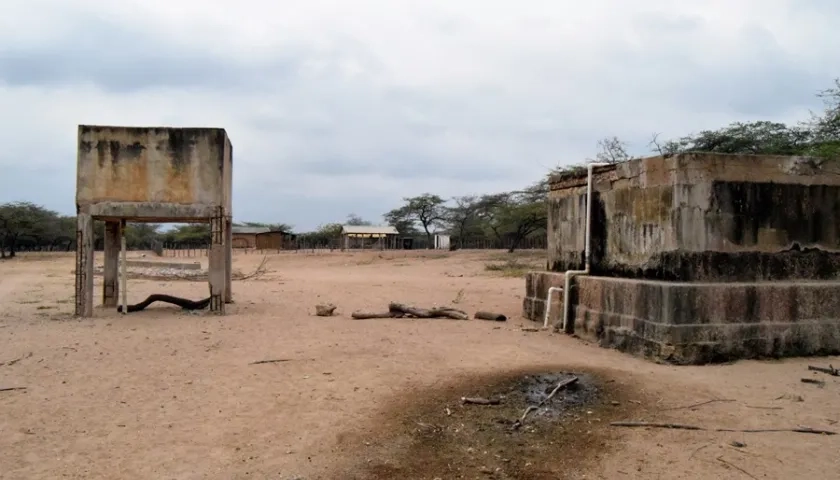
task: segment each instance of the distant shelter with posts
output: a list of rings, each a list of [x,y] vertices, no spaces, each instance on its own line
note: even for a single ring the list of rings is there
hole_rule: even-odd
[[[391,249],[400,248],[399,242],[399,233],[395,227],[391,226],[370,226],[342,225],[341,234],[341,249]]]

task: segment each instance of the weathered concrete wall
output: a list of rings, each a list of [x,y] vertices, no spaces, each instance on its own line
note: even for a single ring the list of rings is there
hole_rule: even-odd
[[[77,243],[76,314],[85,317],[93,316],[93,219],[102,219],[111,224],[124,221],[181,222],[208,222],[211,226],[211,246],[209,256],[210,310],[224,314],[225,303],[232,303],[231,282],[232,153],[232,146],[224,129],[102,126],[79,125],[78,130],[77,176]],[[117,248],[112,234],[105,260],[106,277],[103,290],[103,304],[114,306],[118,289],[127,294],[125,286],[116,288]]]
[[[600,277],[577,277],[572,295],[572,314],[575,324],[574,332],[581,337],[604,346],[646,357],[678,364],[698,364],[751,358],[820,355],[834,355],[840,353],[840,281],[802,282],[708,283],[670,282]],[[528,274],[523,306],[526,317],[541,323],[543,319],[547,291],[550,286],[563,286],[563,275],[549,272],[533,272]],[[562,295],[558,295],[557,301],[551,308],[551,323],[562,319]]]
[[[167,221],[181,221],[186,219],[205,220],[217,213],[220,206],[224,208],[225,216],[231,216],[232,147],[224,129],[208,128],[173,128],[97,126],[80,125],[78,130],[77,205],[81,211],[100,218],[125,216],[140,220]]]
[[[593,184],[592,271],[594,275],[684,281],[743,281],[797,279],[836,279],[840,270],[840,161],[797,157],[706,154],[681,154],[669,158],[653,157],[596,169]],[[583,268],[586,178],[585,174],[553,178],[549,200],[549,266],[552,271]]]

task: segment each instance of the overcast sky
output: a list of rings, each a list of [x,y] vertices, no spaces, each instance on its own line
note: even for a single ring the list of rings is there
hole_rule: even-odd
[[[234,145],[234,219],[291,223],[300,232],[356,213],[379,224],[383,212],[400,205],[401,198],[430,191],[445,197],[520,188],[540,177],[552,166],[579,162],[595,154],[597,139],[613,134],[629,142],[633,153],[643,154],[653,131],[673,137],[739,120],[765,119],[796,122],[821,105],[814,92],[830,87],[840,71],[840,1],[834,0],[516,0],[224,0],[3,0],[0,27],[0,201],[29,200],[66,214],[74,214],[76,128],[77,124],[154,125],[225,128]]]

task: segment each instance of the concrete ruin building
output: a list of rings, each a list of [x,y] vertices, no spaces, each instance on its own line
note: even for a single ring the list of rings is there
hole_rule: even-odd
[[[103,220],[105,224],[103,307],[116,307],[122,290],[122,303],[127,303],[125,279],[120,286],[119,265],[126,265],[124,252],[120,263],[121,237],[126,222],[211,223],[211,247],[209,255],[210,310],[224,314],[225,304],[232,301],[231,280],[232,146],[225,130],[218,128],[184,128],[101,126],[79,125],[78,130],[77,182],[76,198],[77,214],[76,297],[75,314],[84,317],[93,317],[94,234],[93,220]]]
[[[840,161],[805,157],[734,155],[691,153],[666,157],[652,157],[556,176],[550,181],[547,271],[527,274],[524,316],[606,346],[675,363],[695,364],[743,358],[840,354]]]

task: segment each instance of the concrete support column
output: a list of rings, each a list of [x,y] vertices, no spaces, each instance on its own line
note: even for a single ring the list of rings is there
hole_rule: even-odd
[[[93,317],[93,297],[94,289],[93,285],[94,265],[94,238],[93,219],[89,213],[77,213],[76,242],[77,246],[76,253],[75,294],[75,315],[82,317]]]
[[[119,259],[121,244],[121,237],[120,222],[107,221],[105,225],[104,246],[103,298],[102,302],[103,306],[113,308],[117,306],[119,295]]]
[[[225,303],[233,303],[232,292],[232,222],[230,218],[227,218],[225,222],[225,243],[224,247],[226,268],[225,273]]]
[[[211,243],[209,255],[209,263],[210,311],[220,314],[224,314],[225,310],[225,292],[227,274],[226,243],[226,219],[221,215],[211,218]]]

